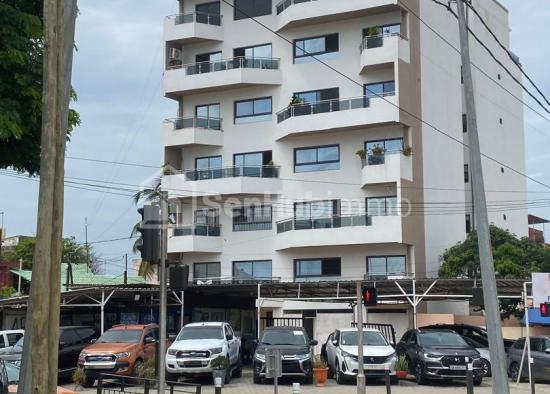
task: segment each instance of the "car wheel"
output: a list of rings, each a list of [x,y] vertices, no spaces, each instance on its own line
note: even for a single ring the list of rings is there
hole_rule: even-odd
[[[336,383],[339,384],[343,384],[345,380],[344,374],[342,372],[340,368],[340,364],[339,360],[336,360],[336,368],[335,375]]]
[[[479,377],[474,377],[473,382],[474,386],[476,386],[476,387],[481,385],[483,380],[483,376],[477,376]]]
[[[253,379],[253,383],[256,384],[261,384],[263,383],[263,379],[258,375],[255,373],[254,372]]]
[[[491,365],[489,361],[485,359],[481,359],[481,367],[483,371],[483,376],[486,377],[490,377],[491,375]]]
[[[520,376],[519,365],[515,362],[511,364],[510,369],[510,375],[513,382],[517,382],[518,380],[519,374]],[[521,379],[520,380],[521,382]]]
[[[94,377],[86,376],[86,377],[83,383],[83,387],[86,388],[92,388],[94,385],[96,379]]]
[[[143,361],[138,359],[138,360],[135,361],[131,376],[134,378],[130,380],[131,384],[138,385],[140,384],[140,378],[139,380],[140,371],[143,365]]]
[[[415,368],[415,377],[417,384],[422,385],[426,384],[427,380],[425,375],[424,366],[422,362],[421,361],[417,361]]]

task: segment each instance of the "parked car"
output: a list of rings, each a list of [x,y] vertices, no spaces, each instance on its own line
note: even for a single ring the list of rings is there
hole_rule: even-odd
[[[535,380],[550,380],[550,336],[536,336],[530,338],[531,356],[534,360],[532,367],[532,375]],[[526,339],[524,338],[519,338],[508,351],[508,370],[513,381],[517,381],[518,376],[520,373],[520,366]],[[522,378],[528,377],[527,356],[526,354],[521,375]]]
[[[356,377],[358,372],[358,334],[356,328],[346,328],[337,330],[330,334],[326,342],[322,347],[321,355],[327,362],[329,369],[329,374],[334,377],[339,385],[346,380]],[[390,371],[390,375],[392,382],[396,383],[395,364],[397,360],[395,349],[389,344],[384,336],[379,330],[366,328],[363,332],[363,360],[365,376],[368,378],[381,378],[385,376],[386,366]]]
[[[180,376],[195,376],[207,374],[212,374],[211,362],[221,356],[228,360],[229,367],[226,371],[226,384],[230,381],[231,377],[241,377],[242,373],[241,354],[241,341],[235,334],[230,324],[223,322],[206,322],[202,323],[190,323],[183,327],[173,343],[168,350],[166,356],[167,381],[177,381]]]
[[[309,384],[313,383],[313,371],[312,367],[313,347],[317,345],[317,340],[310,340],[307,333],[304,328],[300,327],[279,326],[277,327],[267,327],[264,331],[255,351],[253,363],[253,380],[256,384],[261,383],[265,380],[266,374],[265,366],[266,356],[266,351],[268,347],[275,347],[281,350],[282,357],[282,373],[283,377],[299,377],[303,379],[304,383]]]
[[[442,379],[449,380],[466,377],[467,359],[471,360],[473,364],[473,381],[476,386],[482,384],[483,371],[479,352],[467,344],[462,337],[452,330],[434,329],[415,329],[406,332],[395,348],[399,356],[403,355],[407,359],[410,373],[414,375],[418,384],[426,384],[432,379]]]
[[[2,388],[2,393],[14,394],[17,393],[18,386],[20,374],[20,368],[14,364],[0,361],[0,380]],[[62,388],[58,386],[55,394],[76,394],[76,392],[71,390]]]
[[[100,373],[114,374],[124,376],[136,376],[140,366],[149,359],[155,357],[158,338],[158,325],[154,324],[137,324],[135,325],[116,325],[104,332],[99,339],[83,349],[78,357],[78,366],[84,369],[86,376],[85,387],[92,387]]]
[[[8,349],[12,347],[18,340],[24,336],[24,330],[3,330],[5,331],[0,331],[0,353],[1,353],[6,349]]]
[[[67,326],[60,327],[58,365],[58,374],[59,378],[71,376],[76,367],[79,353],[82,349],[89,344],[92,339],[96,338],[96,332],[93,327],[81,326]],[[23,349],[24,337],[21,337],[13,346],[0,355],[0,358],[7,362],[13,363],[17,366],[20,366]]]
[[[464,324],[438,324],[422,327],[420,329],[445,329],[452,330],[456,332],[460,335],[471,339],[477,342],[487,348],[489,347],[488,336],[487,331],[483,328],[475,326]],[[507,351],[513,344],[515,340],[508,339],[504,339],[504,346]]]
[[[484,377],[491,377],[492,372],[491,371],[490,353],[489,348],[478,342],[468,337],[461,336],[468,344],[470,346],[476,349],[480,353],[482,366],[484,373]]]

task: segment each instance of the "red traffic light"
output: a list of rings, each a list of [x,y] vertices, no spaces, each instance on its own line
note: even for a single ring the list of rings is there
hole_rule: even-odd
[[[550,303],[542,303],[540,306],[540,313],[542,317],[550,317]]]
[[[376,306],[377,304],[377,292],[376,288],[364,288],[362,292],[362,294],[363,302],[364,306]]]

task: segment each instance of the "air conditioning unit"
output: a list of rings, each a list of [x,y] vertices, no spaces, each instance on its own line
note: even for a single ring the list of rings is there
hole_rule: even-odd
[[[169,50],[168,57],[170,61],[177,60],[181,60],[181,50],[177,48],[169,48]]]

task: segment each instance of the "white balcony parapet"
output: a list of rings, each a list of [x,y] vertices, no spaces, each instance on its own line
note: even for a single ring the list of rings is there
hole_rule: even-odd
[[[361,54],[360,61],[360,73],[379,68],[388,64],[392,64],[399,60],[410,63],[410,48],[409,41],[398,33],[373,36],[365,36],[360,47]]]
[[[295,104],[288,107],[277,113],[278,128],[275,134],[278,140],[294,134],[298,135],[310,132],[318,132],[334,130],[355,129],[368,126],[397,123],[399,119],[398,99],[394,92],[390,92],[382,96],[362,96],[353,98],[324,100],[319,102]]]
[[[307,221],[291,219],[277,223],[277,235],[275,241],[275,250],[282,250],[298,248],[349,245],[395,243],[402,243],[402,224],[400,216],[373,216],[359,215],[357,216],[346,216],[324,219],[313,219],[310,226]]]
[[[172,15],[165,18],[164,27],[164,38],[165,42],[174,42],[182,44],[204,41],[223,41],[222,15],[197,12],[182,14]]]
[[[283,0],[276,5],[276,10],[278,17],[277,26],[277,30],[317,23],[321,23],[364,16],[368,13],[383,12],[390,11],[397,8],[398,0],[297,0]]]
[[[202,62],[182,65],[176,64],[168,67],[164,76],[164,89],[167,95],[171,95],[179,93],[191,93],[212,90],[219,90],[254,85],[279,85],[283,82],[280,67],[280,59],[276,58],[235,57],[235,58],[210,62]]]
[[[223,120],[219,118],[210,118],[195,116],[165,120],[163,127],[164,143],[166,147],[195,145],[218,146],[223,146],[224,139],[221,125]]]
[[[192,225],[194,226],[180,226],[169,229],[168,242],[168,253],[187,253],[191,252],[200,253],[222,253],[222,248],[223,240],[221,236],[220,226]]]
[[[373,155],[373,160],[367,157],[366,164],[362,170],[362,187],[375,184],[399,182],[403,179],[409,181],[413,181],[412,161],[412,157],[403,155],[399,152],[394,153],[387,153],[377,157]]]

